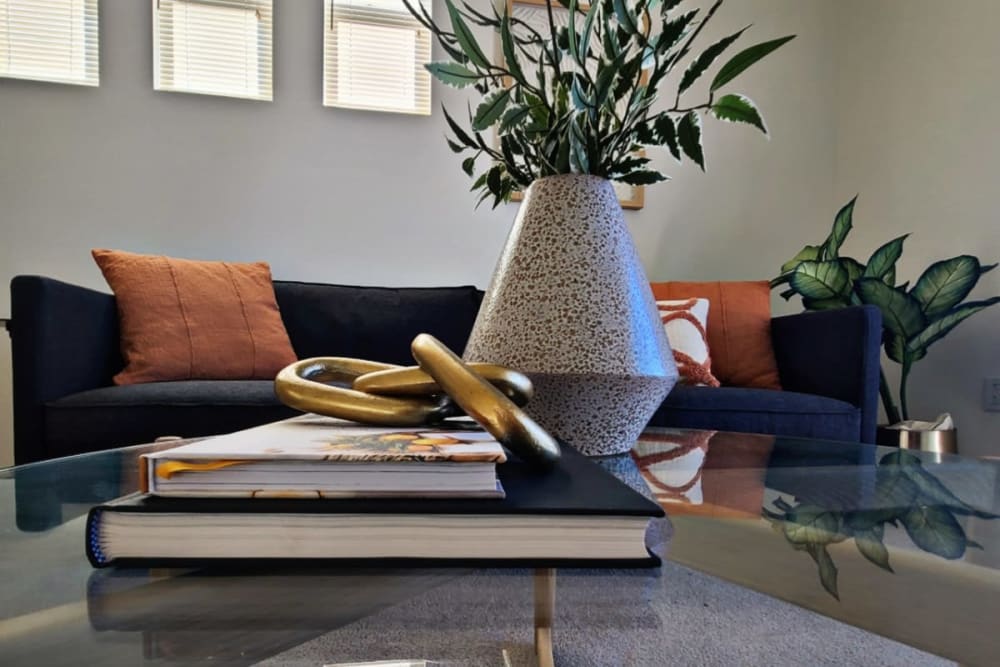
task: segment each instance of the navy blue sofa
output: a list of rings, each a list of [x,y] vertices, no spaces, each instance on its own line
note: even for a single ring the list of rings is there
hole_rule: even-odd
[[[15,457],[18,464],[149,441],[164,435],[190,437],[227,432],[291,416],[294,412],[277,401],[270,381],[178,381],[114,387],[112,377],[122,366],[115,299],[112,295],[40,276],[17,276],[11,282],[11,319],[7,325],[12,339]],[[874,443],[877,405],[880,316],[876,308],[863,307],[774,318],[772,332],[783,391],[736,388],[676,387],[653,418],[651,424],[785,435]],[[315,356],[347,356],[411,365],[409,343],[417,333],[430,332],[454,350],[463,350],[483,296],[475,287],[417,288],[358,287],[283,281],[274,281],[277,301],[293,346],[300,358]]]

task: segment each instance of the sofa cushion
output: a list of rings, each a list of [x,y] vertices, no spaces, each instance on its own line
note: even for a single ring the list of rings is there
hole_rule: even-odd
[[[431,333],[457,354],[462,353],[479,309],[481,294],[475,287],[417,288],[364,287],[297,282],[275,281],[274,286],[278,304],[293,346],[299,357],[334,356],[354,357],[404,365],[415,365],[409,346],[418,333]]]
[[[272,379],[282,368],[295,361],[295,355],[278,310],[268,265],[264,262],[244,263],[198,261],[117,251],[94,249],[92,254],[115,295],[120,319],[121,349],[127,367],[113,378],[120,385],[162,381],[197,379],[223,380]]]
[[[784,435],[846,441],[859,441],[861,411],[849,403],[819,396],[786,391],[729,387],[704,387],[677,385],[654,415],[651,425]]]
[[[706,298],[710,302],[707,332],[713,374],[725,386],[781,389],[778,368],[771,340],[770,287],[768,281],[682,282],[651,283],[656,300],[671,299]]]
[[[104,387],[74,394],[47,403],[44,408],[45,429],[52,457],[111,447],[150,442],[161,436],[192,437],[224,433],[290,417],[300,413],[281,404],[274,393],[272,381],[258,380],[236,381],[210,381],[193,380]]]

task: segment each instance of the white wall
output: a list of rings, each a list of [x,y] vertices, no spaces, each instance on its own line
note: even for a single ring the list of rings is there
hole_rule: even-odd
[[[1000,81],[997,77],[1000,47],[994,33],[1000,22],[1000,4],[994,0],[965,0],[948,4],[928,0],[849,0],[838,3],[837,33],[844,38],[838,53],[838,99],[835,190],[839,204],[860,193],[855,215],[855,229],[844,249],[864,258],[882,242],[911,231],[898,269],[899,280],[915,280],[931,262],[968,252],[988,263],[1000,261],[1000,233],[997,180],[1000,169],[1000,138],[994,109],[1000,101]],[[982,377],[1000,377],[1000,305],[970,318],[929,351],[928,356],[914,367],[910,382],[911,417],[926,419],[946,410],[955,415],[961,452],[972,455],[1000,454],[1000,413],[986,413],[980,407]],[[986,298],[1000,293],[1000,269],[984,276],[971,298]],[[886,367],[896,379],[898,366],[889,361]]]
[[[279,0],[275,13],[275,102],[264,103],[152,91],[150,4],[147,0],[103,0],[101,4],[101,87],[92,89],[0,79],[0,200],[3,204],[0,281],[22,273],[41,274],[104,289],[104,282],[88,254],[91,247],[109,247],[195,258],[269,261],[277,278],[370,284],[486,284],[516,207],[474,210],[468,182],[442,138],[445,123],[438,109],[430,118],[326,109],[321,106],[321,0]],[[762,108],[774,134],[770,142],[751,129],[711,122],[706,123],[708,175],[661,160],[675,181],[646,190],[646,209],[627,215],[651,279],[766,278],[803,240],[823,233],[833,201],[834,105],[835,3],[827,0],[745,0],[726,5],[710,38],[754,22],[746,44],[794,32],[800,37],[740,79],[734,89],[748,93]],[[0,347],[0,464],[11,462],[9,346]],[[460,93],[434,84],[435,106],[459,107]],[[7,288],[0,290],[0,317],[10,313]]]

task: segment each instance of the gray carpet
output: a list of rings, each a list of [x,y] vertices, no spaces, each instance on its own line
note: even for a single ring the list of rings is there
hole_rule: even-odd
[[[849,665],[917,667],[955,664],[766,596],[667,562],[660,572],[644,570],[575,574],[571,571],[559,571],[555,633],[555,663],[564,667],[761,665]],[[532,665],[533,582],[529,572],[484,572],[458,577],[426,593],[383,610],[259,664],[263,667],[311,667],[328,663],[396,659],[435,659],[451,665],[487,666]]]

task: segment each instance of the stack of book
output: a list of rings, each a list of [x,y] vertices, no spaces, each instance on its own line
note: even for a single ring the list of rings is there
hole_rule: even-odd
[[[113,564],[153,566],[183,565],[233,559],[312,559],[394,563],[547,566],[649,566],[660,561],[646,550],[644,537],[649,519],[663,515],[659,507],[568,446],[554,469],[540,471],[509,455],[498,442],[471,422],[415,429],[365,427],[329,418],[308,415],[145,455],[141,462],[142,491],[91,509],[87,524],[87,556],[96,568]]]

